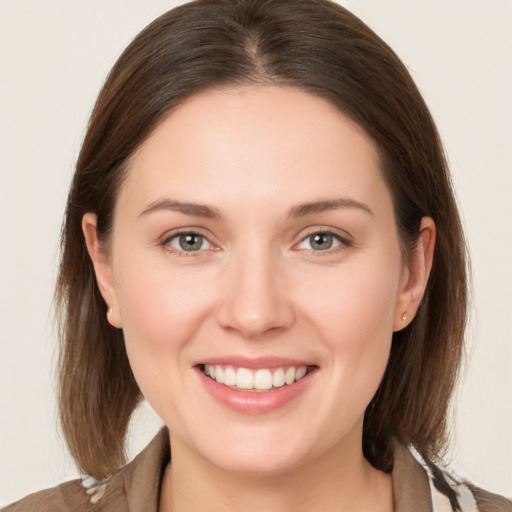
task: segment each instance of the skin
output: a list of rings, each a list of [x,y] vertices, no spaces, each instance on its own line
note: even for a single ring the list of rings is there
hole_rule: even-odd
[[[378,387],[386,366],[393,332],[406,326],[415,314],[427,282],[435,240],[435,226],[430,218],[422,219],[419,242],[407,265],[401,255],[390,192],[382,177],[374,144],[364,131],[322,99],[290,88],[267,85],[205,91],[177,107],[157,128],[133,156],[116,205],[112,238],[105,252],[97,238],[95,214],[84,215],[83,230],[104,299],[112,311],[108,316],[111,325],[123,329],[130,363],[143,394],[171,431],[172,463],[165,472],[160,501],[160,511],[227,510],[307,511],[362,510],[392,511],[393,503],[391,477],[373,468],[363,457],[361,446],[364,411]],[[302,394],[278,410],[256,416],[235,412],[216,402],[205,390],[193,366],[202,359],[230,355],[283,357],[304,360],[318,367]],[[202,204],[215,208],[222,218],[209,218],[167,208],[147,209],[161,199]],[[290,211],[299,204],[344,198],[345,206],[290,217]],[[194,231],[205,237],[198,252],[180,250],[177,230]],[[312,247],[311,233],[335,232],[331,247]]]

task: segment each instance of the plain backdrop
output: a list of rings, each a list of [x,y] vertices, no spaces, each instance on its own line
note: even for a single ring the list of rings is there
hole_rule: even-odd
[[[50,310],[58,256],[58,238],[69,182],[90,111],[103,80],[118,54],[144,25],[179,2],[159,0],[44,0],[0,0],[0,481],[0,505],[77,475],[57,428],[53,369],[57,343]],[[407,65],[430,106],[445,143],[468,236],[474,274],[474,299],[468,339],[468,363],[458,393],[450,456],[452,467],[490,490],[512,496],[512,336],[509,329],[512,312],[512,129],[512,1],[436,0],[425,2],[406,0],[355,0],[344,2],[392,46]],[[159,428],[160,421],[146,405],[137,414],[130,433],[130,455],[140,450]]]

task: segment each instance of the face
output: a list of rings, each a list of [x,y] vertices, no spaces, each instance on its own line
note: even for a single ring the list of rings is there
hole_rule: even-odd
[[[324,100],[290,88],[261,86],[215,90],[197,95],[178,107],[164,120],[132,158],[117,201],[109,255],[103,262],[93,256],[101,290],[112,311],[108,319],[123,330],[130,363],[143,394],[170,429],[172,447],[223,469],[251,474],[283,472],[324,457],[360,450],[363,414],[380,382],[387,363],[393,329],[402,328],[402,315],[410,305],[411,271],[402,261],[391,196],[379,170],[375,145],[361,129]],[[84,218],[84,228],[91,248],[93,218]]]

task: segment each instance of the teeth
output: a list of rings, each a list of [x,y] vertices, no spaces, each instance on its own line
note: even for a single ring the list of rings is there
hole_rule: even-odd
[[[266,369],[261,369],[256,372],[254,379],[254,388],[257,389],[267,390],[272,388],[273,382],[272,375],[270,371]]]
[[[239,368],[237,372],[236,379],[236,387],[243,389],[254,389],[254,378],[252,373],[250,370],[243,368]]]
[[[279,367],[274,373],[272,377],[272,383],[274,387],[280,387],[284,385],[285,383],[285,374],[283,369]]]
[[[224,384],[228,386],[235,386],[236,384],[237,379],[235,371],[232,366],[228,366],[225,368],[224,375]]]
[[[224,383],[224,371],[222,367],[218,365],[216,366],[215,367],[215,380],[219,383]]]
[[[295,380],[299,380],[305,376],[307,372],[307,368],[305,367],[298,367],[296,371]]]
[[[221,384],[228,386],[232,386],[242,390],[256,390],[263,391],[281,387],[284,385],[291,385],[296,381],[302,379],[307,373],[307,367],[303,366],[297,368],[293,367],[272,369],[260,369],[253,371],[246,368],[238,368],[236,369],[231,366],[214,365],[205,365],[203,370],[204,374]]]
[[[285,383],[289,385],[293,383],[295,380],[295,372],[296,374],[295,368],[292,367],[288,368],[288,369],[285,374]]]

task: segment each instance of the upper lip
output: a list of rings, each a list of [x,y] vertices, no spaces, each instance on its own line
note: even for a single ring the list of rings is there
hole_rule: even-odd
[[[310,362],[302,360],[288,358],[269,356],[265,356],[254,358],[249,358],[244,356],[233,355],[229,356],[219,356],[206,358],[195,363],[194,366],[207,365],[217,365],[238,367],[250,369],[271,368],[290,367],[317,366]]]

